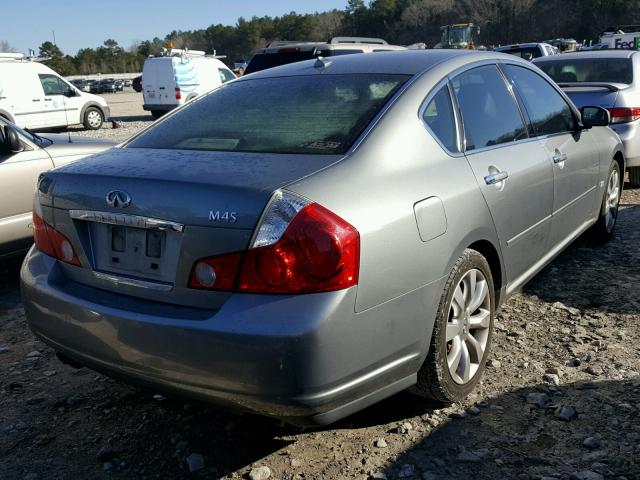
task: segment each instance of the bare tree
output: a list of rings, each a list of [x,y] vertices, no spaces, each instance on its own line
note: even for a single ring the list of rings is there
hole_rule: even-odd
[[[10,45],[8,41],[6,40],[0,40],[0,52],[16,52],[16,49]]]

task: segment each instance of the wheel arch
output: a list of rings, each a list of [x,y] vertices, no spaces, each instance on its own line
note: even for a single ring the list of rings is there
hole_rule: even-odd
[[[491,241],[483,239],[484,240],[478,240],[469,245],[466,247],[477,251],[484,256],[489,265],[493,279],[494,286],[496,307],[500,305],[504,299],[503,297],[504,275],[502,262],[498,251]]]
[[[91,107],[95,107],[95,108],[99,109],[102,114],[104,122],[105,120],[106,122],[106,114],[102,105],[101,106],[98,102],[92,101],[88,101],[88,102],[84,104],[81,110],[80,115],[80,122],[81,124],[84,120],[85,114],[87,109]]]
[[[613,159],[619,164],[621,176],[621,188],[624,184],[624,181],[626,164],[625,160],[624,155],[621,150],[617,150],[613,155]]]

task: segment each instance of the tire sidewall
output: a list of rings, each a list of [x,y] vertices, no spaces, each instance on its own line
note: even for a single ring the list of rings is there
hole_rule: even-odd
[[[478,252],[471,250],[466,250],[464,254],[454,268],[447,283],[447,287],[441,299],[438,310],[431,348],[433,348],[437,379],[444,394],[452,401],[459,401],[465,398],[476,386],[483,374],[491,346],[495,313],[495,290],[490,268],[485,258]],[[473,269],[479,269],[483,274],[488,284],[491,309],[489,332],[486,346],[482,360],[474,377],[468,383],[461,385],[456,383],[451,376],[447,363],[446,326],[448,322],[449,308],[455,290],[460,281],[467,272]]]
[[[608,232],[606,225],[606,216],[607,212],[606,209],[607,191],[609,180],[614,169],[617,169],[620,180],[622,181],[622,174],[618,162],[613,160],[608,170],[606,178],[604,191],[601,203],[599,215],[596,226],[596,239],[603,243],[612,237],[616,227],[619,210],[619,202],[622,191],[622,185],[620,185],[620,190],[616,207],[616,213],[613,227]]]

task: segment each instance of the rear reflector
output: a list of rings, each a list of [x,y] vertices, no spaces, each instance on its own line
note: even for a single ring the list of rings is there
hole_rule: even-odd
[[[181,91],[179,87],[176,87],[175,90],[175,98],[176,100],[180,100],[181,98]]]
[[[286,48],[282,48],[278,50],[278,53],[295,53],[300,51],[300,48],[292,47],[288,47]]]
[[[355,228],[324,207],[287,193],[277,192],[267,208],[250,249],[246,251],[199,260],[194,266],[189,286],[193,288],[254,293],[273,293],[284,294],[332,291],[348,288],[358,283],[360,244],[359,233]]]
[[[635,121],[640,119],[640,108],[636,107],[617,107],[609,109],[612,124],[619,123],[627,123]]]

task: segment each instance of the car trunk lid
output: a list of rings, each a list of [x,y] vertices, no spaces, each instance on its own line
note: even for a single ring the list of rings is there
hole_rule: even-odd
[[[78,282],[143,298],[186,305],[218,306],[228,295],[205,292],[195,292],[187,288],[193,266],[197,259],[245,250],[261,215],[273,192],[339,160],[340,156],[296,155],[185,151],[132,148],[117,148],[84,160],[46,173],[48,188],[39,195],[48,222],[69,239],[81,260],[82,268],[63,265],[67,276]]]
[[[626,84],[616,83],[592,82],[574,82],[570,83],[559,83],[559,85],[579,109],[584,106],[599,106],[606,109],[610,109],[616,106],[620,92],[630,86]]]

